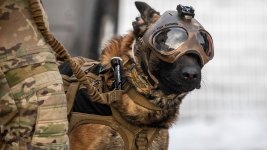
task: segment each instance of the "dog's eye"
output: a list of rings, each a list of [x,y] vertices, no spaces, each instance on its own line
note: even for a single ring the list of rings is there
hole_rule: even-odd
[[[184,29],[180,28],[167,28],[169,29],[164,29],[162,30],[153,37],[153,45],[160,51],[171,51],[177,49],[188,37],[187,33]]]
[[[212,57],[213,55],[213,46],[212,39],[210,35],[204,31],[200,31],[197,35],[197,39],[199,43],[202,47],[208,57]]]

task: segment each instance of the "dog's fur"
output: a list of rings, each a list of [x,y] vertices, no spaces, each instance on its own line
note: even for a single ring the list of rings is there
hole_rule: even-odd
[[[182,93],[191,91],[196,88],[200,88],[201,75],[200,71],[202,67],[198,56],[190,54],[181,57],[173,63],[171,64],[164,62],[158,59],[150,59],[149,64],[148,63],[151,72],[159,81],[159,86],[158,91],[160,91],[166,95],[182,95],[175,99],[161,98],[155,100],[151,100],[150,102],[161,108],[161,111],[155,111],[146,109],[136,104],[127,97],[127,95],[123,95],[122,101],[117,101],[113,103],[114,108],[118,110],[122,117],[124,119],[129,123],[136,126],[143,126],[160,128],[161,129],[148,149],[166,149],[168,146],[168,129],[176,119],[179,112],[179,106],[184,96]],[[103,51],[100,58],[102,66],[106,66],[109,65],[111,58],[115,56],[119,56],[124,60],[128,60],[132,61],[132,44],[135,38],[142,36],[145,31],[144,27],[149,28],[159,17],[159,13],[144,3],[138,2],[136,5],[141,14],[141,18],[137,18],[137,20],[134,24],[134,31],[123,37],[115,38],[111,40],[111,41]],[[69,133],[71,149],[115,149],[113,150],[123,149],[123,141],[121,136],[116,132],[107,126],[95,124],[87,124],[79,126],[70,133]],[[188,68],[196,71],[194,80],[187,80],[188,78],[185,73]],[[146,74],[146,66],[142,66],[142,71]],[[151,57],[156,57],[155,55],[151,55]]]

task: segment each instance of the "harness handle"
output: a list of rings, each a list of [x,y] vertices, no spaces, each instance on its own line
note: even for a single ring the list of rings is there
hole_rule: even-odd
[[[115,89],[117,90],[121,90],[122,88],[121,72],[121,68],[122,60],[120,57],[113,57],[111,60],[111,64],[114,71],[115,85]]]

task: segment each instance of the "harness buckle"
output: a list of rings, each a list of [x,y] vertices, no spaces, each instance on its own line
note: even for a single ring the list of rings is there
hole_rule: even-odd
[[[148,144],[148,140],[147,135],[145,131],[142,131],[137,135],[135,143],[137,148],[140,149],[147,149]]]
[[[106,93],[105,92],[106,96],[107,102],[110,104],[114,102],[122,99],[122,95],[123,91],[121,90],[113,90],[113,91]]]

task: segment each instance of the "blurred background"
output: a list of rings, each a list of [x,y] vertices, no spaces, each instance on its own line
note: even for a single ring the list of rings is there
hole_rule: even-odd
[[[208,30],[213,37],[215,49],[215,58],[205,66],[202,72],[203,76],[202,89],[191,92],[184,100],[181,106],[181,113],[179,119],[170,131],[170,150],[267,150],[267,54],[266,39],[267,31],[267,1],[262,0],[172,0],[144,0],[156,10],[162,13],[167,10],[175,10],[178,4],[189,5],[194,6],[196,15],[195,18]],[[103,45],[114,35],[125,34],[132,29],[131,23],[139,14],[134,5],[134,0],[43,0],[44,5],[48,14],[51,30],[72,54],[97,59]]]

